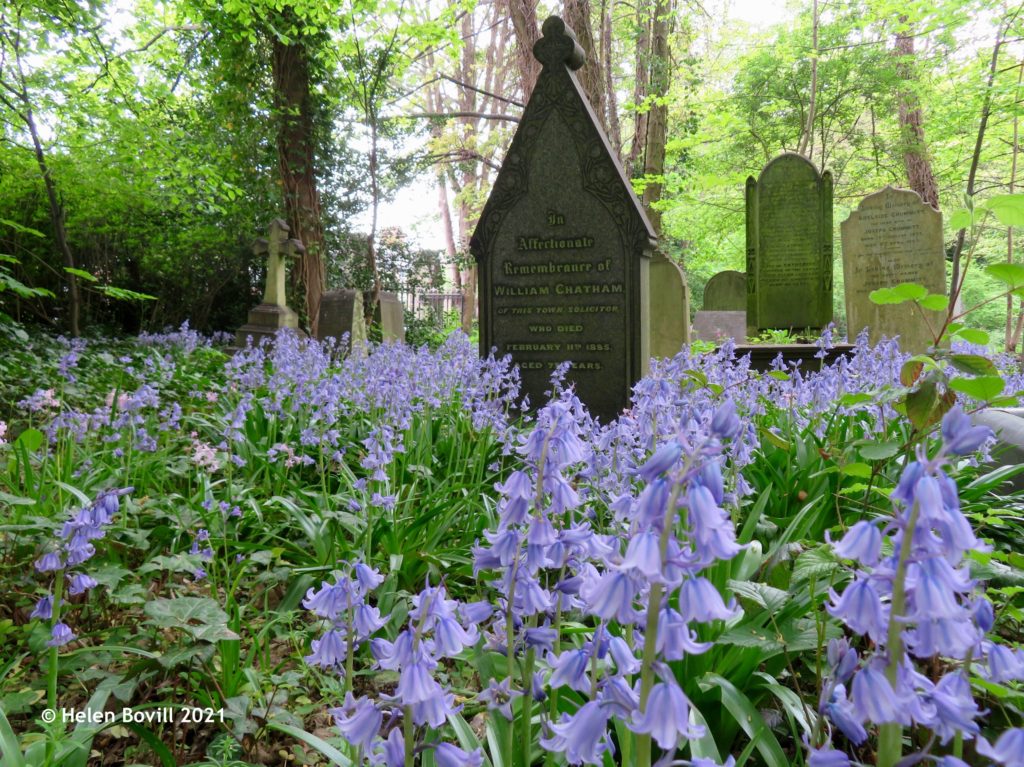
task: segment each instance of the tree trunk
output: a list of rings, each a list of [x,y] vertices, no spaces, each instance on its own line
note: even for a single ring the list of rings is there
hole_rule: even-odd
[[[812,39],[811,62],[811,77],[807,118],[798,147],[798,153],[808,157],[812,154],[817,91],[818,47],[819,18],[818,7],[818,0],[814,0],[812,7]]]
[[[939,209],[938,188],[928,155],[924,132],[921,106],[912,84],[916,82],[914,40],[910,29],[905,27],[906,17],[900,17],[900,29],[895,38],[896,71],[898,79],[904,85],[899,94],[899,123],[901,127],[904,163],[910,188],[918,193],[924,202]]]
[[[647,137],[648,111],[645,105],[650,83],[651,33],[651,19],[647,12],[647,4],[651,0],[642,0],[637,2],[636,18],[638,30],[633,101],[636,110],[634,120],[634,131],[627,160],[627,171],[633,178],[643,174],[643,162]]]
[[[536,12],[537,8],[537,0],[499,0],[502,9],[511,19],[515,33],[517,53],[516,61],[519,72],[523,103],[528,102],[542,65],[533,57],[533,47],[540,35]]]
[[[284,43],[276,37],[273,41],[272,64],[275,110],[278,121],[277,152],[287,218],[293,236],[303,243],[305,251],[299,262],[299,276],[305,292],[305,309],[312,334],[316,335],[319,305],[325,287],[324,240],[320,201],[315,170],[315,134],[309,63],[304,45],[300,42]]]
[[[607,134],[608,124],[605,115],[604,98],[605,86],[601,58],[598,54],[591,26],[590,0],[564,0],[564,21],[575,33],[577,39],[585,54],[585,65],[577,71],[577,76],[592,107]]]
[[[22,100],[25,111],[23,117],[31,137],[38,168],[43,179],[50,211],[50,215],[56,241],[63,258],[65,266],[70,269],[76,268],[75,260],[68,241],[65,226],[63,206],[60,201],[55,182],[50,171],[31,107],[26,94],[22,92]],[[69,331],[73,337],[80,337],[81,296],[77,277],[71,272],[65,271],[64,277],[68,286]]]
[[[996,38],[994,42],[976,141],[967,180],[966,194],[972,198],[975,190],[975,181],[988,120],[990,115],[993,87],[997,71],[999,54],[1004,34],[1008,28],[1009,22],[998,28]],[[962,228],[958,231],[953,256],[952,273],[950,285],[951,302],[954,312],[958,312],[958,303],[961,291],[960,263],[967,229]]]
[[[601,66],[604,76],[605,97],[604,102],[609,139],[616,153],[616,158],[621,162],[623,150],[620,124],[617,112],[617,100],[614,87],[612,59],[612,16],[614,12],[615,0],[603,0],[601,15]]]
[[[667,98],[671,76],[669,42],[669,21],[672,10],[669,0],[656,0],[653,10],[651,45],[650,92],[653,102],[648,113],[644,161],[644,175],[656,179],[647,183],[644,189],[643,202],[647,215],[655,231],[661,234],[661,212],[654,207],[660,201],[663,189],[662,179],[664,168],[667,134]]]
[[[1008,294],[1006,308],[1005,346],[1006,352],[1012,352],[1016,350],[1021,322],[1014,322],[1013,294]],[[1008,191],[1012,195],[1015,191],[1016,178],[1019,147],[1019,117],[1015,111],[1013,119],[1013,144],[1011,150],[1011,172]],[[1007,227],[1007,263],[1013,263],[1014,251],[1013,227]],[[1015,103],[1024,77],[1024,61],[1018,68],[1017,87],[1015,93]],[[1021,316],[1024,317],[1024,300],[1021,300]]]

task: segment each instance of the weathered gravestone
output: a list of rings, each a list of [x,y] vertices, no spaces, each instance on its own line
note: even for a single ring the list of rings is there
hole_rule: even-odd
[[[253,252],[259,256],[267,256],[267,270],[265,292],[262,302],[249,312],[247,323],[236,331],[236,347],[244,348],[249,337],[255,344],[265,337],[272,338],[279,329],[290,328],[301,334],[298,328],[298,315],[287,306],[285,287],[286,259],[299,258],[306,251],[300,240],[287,238],[289,227],[282,219],[275,219],[270,224],[268,238],[254,241]]]
[[[832,177],[828,171],[821,175],[809,160],[795,153],[784,153],[766,164],[757,180],[749,176],[746,186],[747,311],[748,334],[754,336],[764,329],[789,329],[822,328],[833,319]]]
[[[543,67],[471,240],[471,249],[478,263],[481,353],[509,353],[521,369],[523,390],[535,407],[543,403],[551,372],[566,359],[573,362],[568,378],[593,414],[613,419],[627,403],[632,384],[645,374],[650,351],[648,322],[649,256],[655,235],[590,106],[574,71],[584,64],[584,54],[573,33],[560,18],[550,16],[543,25],[543,36],[533,48]]]
[[[712,276],[705,286],[702,309],[706,311],[747,311],[747,276],[742,272],[727,269]]]
[[[317,338],[320,342],[328,338],[334,338],[340,341],[345,333],[349,333],[348,350],[358,353],[363,349],[367,338],[364,315],[362,292],[356,289],[340,289],[327,292],[321,298],[318,315]]]
[[[650,295],[650,353],[652,357],[672,357],[679,353],[682,347],[690,341],[689,313],[690,295],[684,272],[677,263],[658,250],[651,255],[649,267]]]
[[[946,294],[946,270],[941,213],[925,203],[915,191],[889,187],[863,198],[858,208],[841,225],[841,230],[848,336],[853,339],[864,327],[869,328],[870,341],[874,343],[885,337],[899,336],[902,351],[920,353],[935,341],[927,323],[937,330],[942,324],[943,312],[926,312],[927,322],[915,304],[880,305],[870,302],[869,295],[874,290],[907,282],[924,285],[931,293]]]
[[[746,311],[701,311],[697,312],[694,318],[694,331],[698,340],[718,342],[731,338],[740,342],[746,340]]]
[[[404,319],[404,307],[396,294],[391,292],[381,292],[374,316],[374,320],[380,324],[382,331],[382,340],[387,341],[405,342]]]

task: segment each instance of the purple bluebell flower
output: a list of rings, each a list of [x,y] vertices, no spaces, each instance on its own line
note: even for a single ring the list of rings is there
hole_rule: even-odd
[[[945,450],[951,454],[961,456],[973,453],[980,448],[983,443],[995,435],[989,427],[980,425],[973,425],[970,416],[964,413],[960,405],[955,405],[942,419],[941,431]]]
[[[343,707],[328,710],[332,715],[338,729],[347,742],[369,753],[383,723],[383,714],[370,699],[363,697],[356,699],[348,692]]]
[[[560,721],[549,725],[553,734],[549,737],[541,739],[541,745],[548,750],[565,753],[567,761],[571,764],[583,763],[597,765],[601,764],[604,752],[610,747],[607,738],[607,724],[609,715],[602,705],[596,701],[591,701],[584,704],[573,715],[563,714]]]
[[[46,553],[35,562],[35,569],[40,572],[47,572],[62,569],[64,566],[59,554],[51,551]]]
[[[701,737],[704,728],[692,727],[689,722],[689,701],[674,679],[657,683],[652,687],[643,712],[636,712],[628,725],[633,732],[650,734],[662,749],[670,750],[675,748],[681,738]]]
[[[98,583],[94,578],[84,573],[69,574],[69,586],[68,593],[72,596],[81,594],[96,587]]]
[[[39,599],[30,615],[30,619],[35,619],[48,620],[52,618],[53,610],[53,596],[48,594]]]
[[[982,737],[977,738],[976,752],[1005,767],[1024,767],[1024,728],[1015,727],[1003,731],[994,744]]]
[[[343,665],[347,654],[347,644],[343,633],[334,629],[330,629],[319,639],[313,640],[311,644],[312,653],[304,658],[307,664],[330,668],[337,668]]]
[[[73,632],[69,626],[62,622],[58,622],[52,627],[51,634],[51,639],[46,642],[47,646],[52,647],[60,647],[65,645],[77,638],[77,635]]]
[[[438,767],[481,767],[483,760],[483,755],[481,749],[477,749],[471,752],[467,752],[450,743],[442,742],[435,747],[435,757]]]
[[[837,555],[844,558],[855,560],[866,566],[873,566],[877,564],[880,555],[882,538],[881,533],[877,525],[867,520],[863,520],[858,522],[850,528],[839,543],[833,544],[833,548]]]

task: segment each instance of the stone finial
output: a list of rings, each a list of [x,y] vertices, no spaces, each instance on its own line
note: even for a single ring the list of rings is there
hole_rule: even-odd
[[[579,44],[573,30],[560,18],[556,16],[546,18],[542,28],[542,37],[535,44],[533,50],[534,57],[546,68],[564,65],[575,71],[581,68],[586,60],[585,52]]]
[[[285,276],[285,259],[290,258],[299,258],[306,251],[300,240],[286,238],[290,230],[284,219],[274,219],[270,224],[268,238],[260,238],[253,242],[253,251],[256,256],[267,256],[267,276],[263,303],[280,307],[286,307]]]

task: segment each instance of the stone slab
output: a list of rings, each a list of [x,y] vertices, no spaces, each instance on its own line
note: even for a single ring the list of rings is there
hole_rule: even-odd
[[[746,189],[747,296],[748,335],[756,336],[764,329],[789,329],[822,328],[833,319],[833,269],[832,178],[828,171],[821,175],[811,162],[799,154],[785,153],[768,162],[757,179],[748,178]]]
[[[339,289],[325,293],[321,298],[318,315],[317,340],[322,341],[328,338],[342,339],[345,333],[349,333],[349,349],[362,349],[367,339],[365,323],[362,292],[356,289]]]
[[[382,331],[382,337],[384,341],[405,342],[404,313],[404,307],[396,294],[391,292],[382,292],[375,314],[375,320],[380,323]]]
[[[888,187],[864,198],[841,227],[845,299],[849,338],[855,338],[866,326],[871,343],[898,336],[901,350],[915,354],[924,352],[935,340],[929,325],[937,330],[942,324],[944,312],[921,312],[914,304],[878,305],[871,302],[869,296],[872,291],[908,282],[924,285],[932,293],[943,294],[947,293],[945,254],[941,213],[925,203],[915,191]]]
[[[574,73],[586,60],[573,32],[556,16],[544,21],[543,36],[533,48],[542,68],[469,244],[477,262],[481,353],[510,354],[521,371],[522,390],[534,407],[544,405],[553,370],[566,360],[573,363],[566,380],[592,412],[607,422],[627,405],[633,384],[646,373],[650,354],[649,256],[655,235]]]
[[[718,342],[730,338],[742,343],[746,337],[747,322],[745,311],[698,311],[694,318],[694,334],[698,340]]]
[[[650,275],[650,352],[652,357],[673,357],[681,351],[682,347],[690,342],[690,293],[685,274],[678,264],[660,251],[652,253],[649,267]]]
[[[745,315],[747,308],[747,275],[742,272],[727,269],[712,276],[705,286],[703,297],[702,309],[708,311],[742,311]]]

